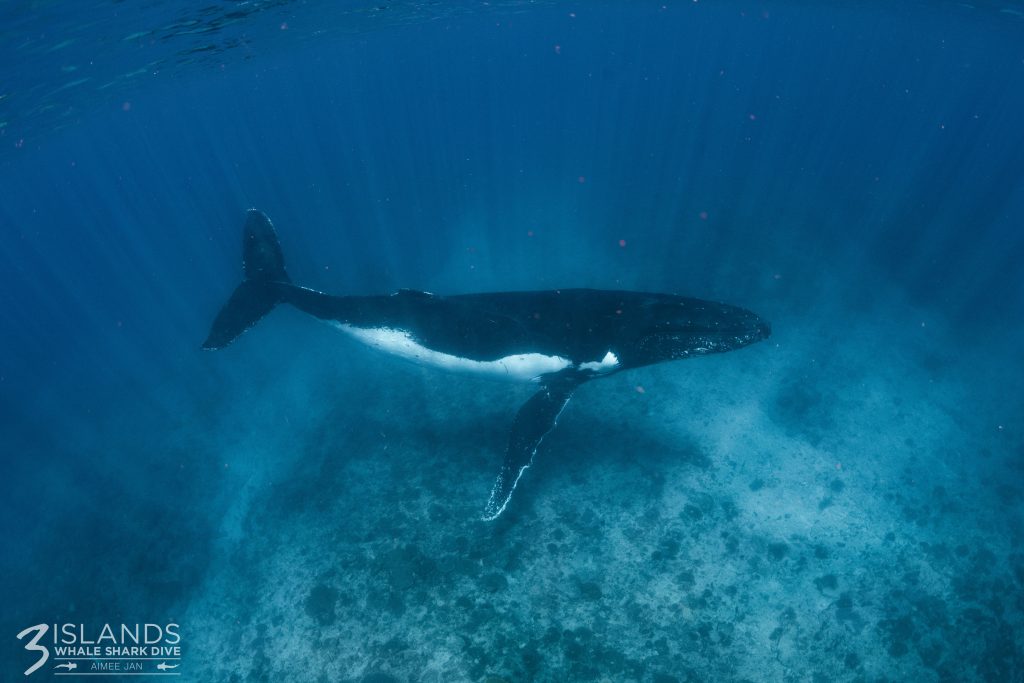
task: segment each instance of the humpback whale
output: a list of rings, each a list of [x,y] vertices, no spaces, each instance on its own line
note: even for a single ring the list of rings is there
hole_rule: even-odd
[[[738,349],[770,337],[770,324],[755,314],[738,306],[667,294],[586,289],[485,293],[444,296],[406,289],[384,296],[334,296],[293,284],[286,271],[282,250],[272,223],[264,213],[250,209],[243,231],[243,280],[217,314],[203,348],[222,349],[280,304],[285,303],[328,323],[371,347],[424,365],[503,380],[536,384],[537,390],[515,416],[502,465],[481,518],[494,521],[506,509],[516,485],[577,388],[585,382],[628,369]]]

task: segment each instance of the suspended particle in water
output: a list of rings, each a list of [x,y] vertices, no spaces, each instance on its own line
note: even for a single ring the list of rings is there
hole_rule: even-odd
[[[626,240],[624,239],[620,239],[618,242],[618,243],[621,249],[622,248],[626,247]]]
[[[708,212],[706,211],[701,211],[699,214],[699,218],[706,221],[708,218]]]

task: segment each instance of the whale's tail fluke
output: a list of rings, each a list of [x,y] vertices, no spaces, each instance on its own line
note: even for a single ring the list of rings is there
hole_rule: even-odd
[[[225,347],[245,331],[254,325],[280,302],[287,289],[279,285],[291,283],[285,268],[283,255],[276,233],[269,218],[259,210],[253,209],[248,212],[243,234],[243,256],[244,280],[235,290],[216,316],[206,341],[202,345],[204,349],[219,349]]]

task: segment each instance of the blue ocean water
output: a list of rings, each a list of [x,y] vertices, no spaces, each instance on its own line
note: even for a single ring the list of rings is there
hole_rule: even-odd
[[[0,9],[0,448],[3,539],[0,680],[20,680],[37,658],[16,635],[34,624],[73,625],[94,634],[105,624],[180,624],[179,679],[206,681],[1024,681],[1024,435],[1021,357],[1024,329],[1024,7],[1017,2],[451,2],[65,2],[7,2]],[[241,225],[252,206],[273,218],[293,280],[333,294],[384,294],[404,287],[445,294],[582,287],[680,293],[745,306],[772,321],[772,339],[742,351],[627,371],[580,387],[499,521],[479,521],[515,415],[532,390],[419,367],[372,351],[284,306],[222,352],[200,351],[212,319],[241,277]],[[31,678],[59,673],[52,642],[49,660]]]

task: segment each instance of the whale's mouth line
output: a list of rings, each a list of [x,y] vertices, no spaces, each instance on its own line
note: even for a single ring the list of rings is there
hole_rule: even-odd
[[[770,323],[762,321],[752,324],[748,323],[732,325],[725,324],[719,325],[682,325],[674,326],[670,325],[652,330],[651,336],[673,336],[681,339],[687,337],[699,338],[704,337],[747,337],[768,338],[772,332]]]

